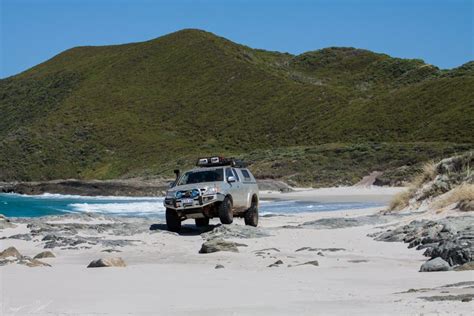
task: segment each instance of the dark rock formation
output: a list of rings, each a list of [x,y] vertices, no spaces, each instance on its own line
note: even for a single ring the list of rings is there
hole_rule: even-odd
[[[449,263],[445,261],[441,258],[440,257],[436,257],[436,258],[429,260],[423,264],[420,268],[420,272],[431,272],[444,271],[448,271],[451,269]]]
[[[199,253],[203,254],[206,253],[210,253],[222,251],[239,252],[238,248],[236,247],[245,247],[248,245],[227,241],[226,241],[222,239],[213,239],[203,243],[199,252]]]
[[[35,255],[33,259],[37,259],[50,258],[55,258],[56,256],[50,251],[44,251]]]
[[[116,258],[105,258],[107,259],[102,258],[97,260],[92,261],[87,267],[88,268],[110,267],[126,267],[126,264],[123,259],[119,257],[114,257]]]

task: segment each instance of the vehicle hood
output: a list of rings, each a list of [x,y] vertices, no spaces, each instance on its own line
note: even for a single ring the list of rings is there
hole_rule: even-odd
[[[210,187],[213,187],[220,184],[220,182],[207,182],[205,183],[199,183],[183,185],[177,186],[172,188],[168,190],[168,192],[172,191],[174,192],[181,191],[185,191],[195,189],[206,189]]]

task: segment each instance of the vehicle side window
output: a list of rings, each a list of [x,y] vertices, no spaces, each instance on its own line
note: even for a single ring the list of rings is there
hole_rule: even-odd
[[[241,181],[240,180],[237,170],[233,168],[232,170],[237,181]]]
[[[226,168],[226,181],[230,176],[234,177],[234,174],[233,174],[231,169],[230,168]]]
[[[241,170],[241,171],[244,178],[244,181],[251,181],[251,179],[250,175],[248,171],[244,169]]]

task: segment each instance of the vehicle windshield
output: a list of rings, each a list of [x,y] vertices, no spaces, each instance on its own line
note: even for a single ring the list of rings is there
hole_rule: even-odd
[[[223,181],[223,170],[224,169],[220,168],[218,169],[210,170],[206,170],[198,171],[200,170],[186,172],[181,178],[178,183],[178,185],[192,184],[197,183],[210,182]]]

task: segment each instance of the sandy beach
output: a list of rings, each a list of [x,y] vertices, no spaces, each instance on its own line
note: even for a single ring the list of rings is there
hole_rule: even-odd
[[[52,266],[30,268],[19,264],[0,265],[0,310],[2,315],[291,315],[348,315],[421,315],[440,314],[469,315],[474,307],[474,302],[438,298],[473,294],[474,276],[473,271],[419,272],[420,266],[427,259],[422,253],[400,242],[383,242],[374,240],[370,235],[418,218],[420,214],[381,217],[379,208],[262,217],[258,228],[245,227],[239,218],[231,225],[219,226],[217,220],[211,221],[214,226],[204,231],[197,231],[190,220],[181,235],[167,232],[164,224],[146,219],[121,219],[102,216],[63,216],[31,221],[11,220],[17,227],[0,230],[0,238],[30,233],[33,238],[5,238],[0,240],[0,250],[13,246],[23,255],[32,257],[45,250],[51,250],[57,257],[40,260]],[[264,198],[328,200],[332,199],[352,201],[372,196],[374,201],[382,201],[399,189],[377,191],[364,189],[300,190],[290,193],[261,193]],[[199,253],[204,242],[217,239],[237,243],[238,252],[222,251],[211,253]],[[92,260],[121,256],[127,267],[86,268]],[[69,236],[69,240],[55,239],[53,244],[44,237],[54,231],[56,235]],[[78,237],[88,241],[73,246],[60,244]],[[343,219],[359,218],[352,227],[345,225]],[[44,249],[49,241],[52,248]]]

